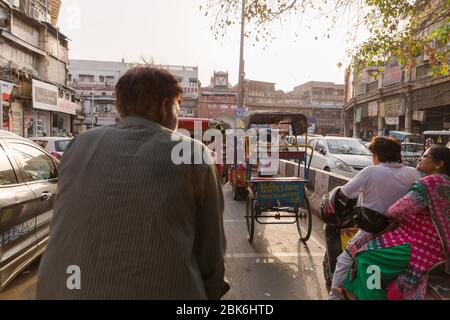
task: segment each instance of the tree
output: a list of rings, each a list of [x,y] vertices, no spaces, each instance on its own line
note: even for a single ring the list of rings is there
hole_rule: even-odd
[[[362,29],[367,30],[370,36],[366,41],[348,50],[348,54],[354,64],[360,69],[367,67],[376,67],[378,72],[383,72],[386,62],[395,58],[398,63],[406,68],[412,68],[417,62],[419,57],[425,55],[429,58],[432,76],[439,77],[449,75],[450,33],[450,0],[247,0],[245,10],[245,22],[251,26],[246,33],[247,37],[252,38],[256,41],[270,42],[272,38],[271,26],[276,22],[282,22],[292,15],[303,15],[313,13],[316,18],[327,18],[333,28],[344,12],[351,12],[356,19],[353,23],[353,34]],[[205,5],[200,8],[208,16],[214,16],[214,22],[211,29],[216,38],[223,36],[228,28],[240,22],[242,0],[205,0]]]

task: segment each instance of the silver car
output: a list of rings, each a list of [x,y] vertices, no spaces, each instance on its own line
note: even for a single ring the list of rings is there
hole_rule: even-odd
[[[312,158],[311,167],[335,173],[347,177],[352,178],[358,174],[362,170],[368,166],[373,165],[372,155],[366,146],[357,139],[340,137],[322,137],[309,140],[309,145],[315,150]]]
[[[17,275],[42,254],[47,245],[50,225],[53,214],[53,202],[57,194],[58,172],[56,160],[48,153],[35,144],[25,139],[0,129],[0,291]]]

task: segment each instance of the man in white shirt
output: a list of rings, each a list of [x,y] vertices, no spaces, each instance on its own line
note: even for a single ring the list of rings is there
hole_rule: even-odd
[[[369,148],[372,153],[374,166],[368,167],[363,170],[351,181],[340,190],[340,195],[350,199],[358,199],[358,206],[374,210],[381,213],[385,213],[389,208],[392,205],[406,194],[413,184],[421,178],[419,171],[415,168],[407,167],[402,164],[401,151],[401,144],[393,138],[375,137],[369,146]],[[337,300],[342,299],[339,288],[343,287],[347,274],[351,267],[353,260],[351,256],[345,251],[338,258],[335,272],[333,277],[332,286],[332,290],[329,297],[330,300]],[[366,235],[361,229],[351,241],[356,241]]]

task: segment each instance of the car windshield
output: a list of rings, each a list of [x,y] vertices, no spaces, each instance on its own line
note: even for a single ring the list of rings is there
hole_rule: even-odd
[[[413,153],[419,153],[423,152],[423,146],[419,144],[404,144],[402,147],[402,148],[404,152]]]
[[[327,141],[330,152],[330,153],[334,154],[355,155],[371,155],[370,151],[360,142],[356,140],[331,140]]]
[[[67,147],[71,141],[72,140],[58,140],[60,141],[55,141],[55,150],[58,152],[64,152]]]
[[[421,137],[417,135],[411,135],[406,137],[405,142],[410,143],[415,143],[420,144],[422,141]]]

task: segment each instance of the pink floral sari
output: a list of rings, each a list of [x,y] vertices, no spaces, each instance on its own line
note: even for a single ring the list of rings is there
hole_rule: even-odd
[[[349,245],[347,250],[354,258],[360,252],[385,248],[407,244],[411,244],[411,256],[409,266],[406,273],[398,277],[389,287],[391,292],[388,296],[392,299],[398,299],[401,295],[403,299],[423,299],[426,293],[427,279],[427,272],[440,261],[447,261],[447,268],[449,272],[450,262],[449,258],[450,238],[450,177],[442,175],[428,176],[416,183],[407,195],[392,206],[387,213],[389,217],[398,221],[399,225],[397,229],[386,233],[374,239],[369,236]]]

